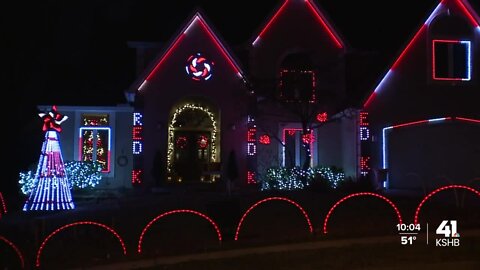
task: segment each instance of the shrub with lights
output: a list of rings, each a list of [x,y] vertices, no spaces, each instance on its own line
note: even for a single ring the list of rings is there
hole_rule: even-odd
[[[70,161],[65,163],[65,170],[68,178],[71,184],[73,189],[81,189],[92,188],[98,185],[102,178],[102,166],[99,162],[83,161]],[[19,172],[19,181],[21,192],[26,195],[30,194],[33,190],[36,184],[35,181],[35,175],[32,171],[25,172]]]
[[[281,167],[274,167],[268,169],[261,185],[261,190],[296,190],[303,189],[317,182],[322,182],[327,184],[330,188],[334,189],[338,187],[341,182],[345,181],[345,175],[343,170],[333,167],[321,167],[311,168],[304,170],[298,167],[289,168]]]

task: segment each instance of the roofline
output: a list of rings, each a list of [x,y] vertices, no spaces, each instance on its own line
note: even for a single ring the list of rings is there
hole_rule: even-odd
[[[328,17],[327,17],[325,13],[318,5],[314,0],[304,0],[307,4],[312,10],[319,19],[320,23],[327,32],[327,33],[332,39],[337,47],[345,50],[346,48],[345,41],[344,43],[343,39],[338,33]],[[262,26],[259,30],[255,31],[255,34],[249,39],[249,43],[251,46],[255,46],[255,44],[282,11],[286,6],[289,0],[283,0],[283,4],[278,4],[276,8],[271,12],[271,14],[265,22],[261,24]]]
[[[221,52],[230,64],[236,73],[246,82],[245,74],[238,63],[236,59],[227,47],[224,42],[210,25],[209,21],[202,13],[201,9],[197,7],[189,18],[170,40],[167,47],[160,53],[157,56],[137,78],[132,85],[128,88],[130,92],[135,92],[140,91],[142,87],[153,75],[163,62],[174,49],[188,31],[190,27],[198,19],[201,24],[219,48]]]
[[[362,107],[365,109],[375,97],[377,92],[380,88],[383,83],[392,72],[397,66],[404,55],[415,41],[421,32],[425,31],[427,27],[434,18],[437,17],[437,13],[440,13],[440,9],[445,6],[447,1],[454,1],[454,3],[458,4],[460,8],[464,13],[464,14],[478,31],[480,31],[480,21],[478,16],[466,0],[441,0],[434,9],[429,15],[425,21],[415,33],[415,34],[412,38],[408,39],[408,42],[401,52],[395,59],[384,74],[385,74],[381,79],[376,85],[373,91],[371,91],[367,97],[363,99],[362,103]]]

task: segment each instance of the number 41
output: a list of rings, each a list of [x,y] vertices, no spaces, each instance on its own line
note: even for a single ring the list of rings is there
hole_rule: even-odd
[[[446,237],[451,237],[449,236],[455,237],[457,234],[457,221],[455,220],[450,220],[450,224],[451,225],[447,225],[449,222],[448,220],[443,220],[436,230],[437,235],[438,234],[442,234]]]

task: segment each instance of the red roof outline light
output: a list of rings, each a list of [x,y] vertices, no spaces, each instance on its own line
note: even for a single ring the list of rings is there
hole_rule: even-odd
[[[425,33],[430,23],[437,15],[446,10],[450,10],[451,5],[456,5],[459,9],[467,18],[472,25],[480,32],[480,19],[470,5],[466,0],[441,0],[439,4],[436,7],[430,14],[424,23],[420,27],[415,34],[412,39],[411,38],[406,46],[395,60],[392,65],[376,86],[374,90],[370,94],[366,100],[363,105],[364,108],[368,107],[371,102],[375,97],[378,93],[382,85],[395,70],[397,68],[401,61],[412,46],[418,39],[418,37]]]
[[[232,55],[229,51],[223,44],[220,38],[215,33],[198,10],[189,21],[188,21],[175,38],[165,50],[153,63],[140,78],[134,85],[134,89],[141,91],[144,87],[148,81],[152,80],[152,79],[159,70],[165,61],[172,53],[176,49],[178,45],[186,36],[193,25],[198,22],[202,28],[212,40],[215,45],[220,51],[227,61],[233,70],[240,78],[244,78],[243,74],[244,74],[240,67]]]
[[[333,28],[321,11],[317,5],[313,0],[303,0],[303,1],[318,21],[322,27],[324,29],[335,44],[336,47],[340,49],[344,49],[345,45],[338,34]],[[256,44],[273,24],[286,7],[289,1],[296,1],[294,0],[284,0],[281,6],[276,10],[274,14],[267,22],[260,32],[252,42],[252,46],[255,46]]]

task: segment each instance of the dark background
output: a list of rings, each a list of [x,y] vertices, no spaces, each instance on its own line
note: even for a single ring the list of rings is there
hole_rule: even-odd
[[[37,162],[43,137],[40,120],[36,115],[36,105],[43,104],[74,105],[113,105],[125,102],[123,92],[135,80],[135,51],[127,46],[127,41],[144,41],[167,42],[191,15],[196,7],[200,7],[213,27],[233,50],[246,46],[282,2],[281,0],[212,1],[165,1],[125,0],[47,1],[19,1],[1,6],[3,60],[5,80],[2,84],[4,103],[9,109],[4,111],[14,127],[13,131],[9,129],[9,136],[13,136],[7,143],[7,151],[12,154],[7,157],[9,166],[7,178],[0,181],[0,190],[15,190],[18,172]],[[383,1],[315,0],[325,12],[330,21],[351,50],[362,50],[375,52],[377,56],[376,67],[372,67],[371,82],[366,82],[371,90],[400,52],[440,1],[432,0]],[[480,12],[480,0],[469,0],[475,11]]]

